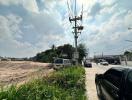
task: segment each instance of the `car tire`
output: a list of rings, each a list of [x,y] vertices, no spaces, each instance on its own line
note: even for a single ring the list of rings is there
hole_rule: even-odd
[[[101,88],[99,84],[97,85],[96,83],[96,89],[98,97],[99,100],[102,100],[102,93]]]

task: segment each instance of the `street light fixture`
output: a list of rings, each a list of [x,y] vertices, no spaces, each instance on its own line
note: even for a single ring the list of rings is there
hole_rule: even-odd
[[[131,40],[126,40],[124,41],[131,42],[132,42]]]
[[[128,30],[131,30],[132,28],[132,27],[128,27]]]

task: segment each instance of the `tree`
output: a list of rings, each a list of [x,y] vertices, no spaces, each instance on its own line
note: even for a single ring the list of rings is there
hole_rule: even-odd
[[[35,60],[41,62],[53,62],[54,59],[52,58],[57,57],[63,58],[72,59],[72,55],[74,51],[74,47],[73,49],[72,45],[68,44],[64,44],[66,45],[60,46],[56,48],[55,45],[52,45],[52,48],[40,53],[39,53],[35,56]],[[65,55],[67,56],[64,56]]]
[[[78,47],[79,56],[79,60],[80,64],[81,62],[83,59],[83,58],[87,56],[87,50],[85,45],[83,44],[79,44]]]
[[[74,51],[74,47],[71,46],[73,45],[68,44],[64,44],[66,45],[60,46],[58,47],[57,50],[58,57],[67,58],[68,59],[72,59],[72,55]],[[62,56],[65,55],[67,56]]]
[[[127,51],[125,51],[124,54],[125,55],[127,56],[131,54],[131,52]]]

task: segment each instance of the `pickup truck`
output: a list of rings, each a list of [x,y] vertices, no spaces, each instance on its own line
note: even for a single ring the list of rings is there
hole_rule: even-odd
[[[99,97],[99,100],[132,100],[132,69],[128,68],[116,67],[118,68],[111,68],[108,70],[103,74],[96,74],[95,79],[96,88],[98,97]]]

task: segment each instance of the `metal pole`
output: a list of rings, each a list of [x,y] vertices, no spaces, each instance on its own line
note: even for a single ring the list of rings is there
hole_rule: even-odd
[[[127,67],[127,56],[125,56],[125,64]]]

